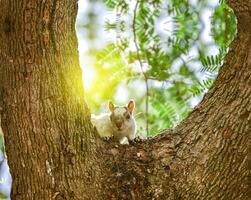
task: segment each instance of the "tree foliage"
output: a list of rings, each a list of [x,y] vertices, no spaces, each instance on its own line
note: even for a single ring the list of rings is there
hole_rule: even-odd
[[[203,95],[212,85],[221,65],[222,65],[230,43],[233,39],[236,33],[236,20],[233,11],[226,5],[225,1],[220,1],[216,7],[210,6],[210,2],[205,0],[198,1],[196,5],[185,0],[153,0],[149,1],[131,0],[105,0],[101,1],[92,1],[93,4],[98,2],[103,3],[106,7],[107,15],[101,28],[105,30],[105,33],[109,36],[103,48],[90,48],[88,54],[92,59],[91,65],[84,66],[84,74],[85,72],[85,67],[90,67],[96,73],[96,78],[92,81],[91,88],[86,91],[87,100],[92,110],[98,112],[104,107],[103,103],[110,99],[114,99],[121,104],[126,101],[121,99],[121,94],[125,95],[125,99],[135,98],[137,106],[136,116],[138,124],[138,133],[144,135],[144,134],[153,135],[163,128],[169,128],[174,126],[187,116],[195,104],[199,102]],[[212,36],[213,41],[208,42],[202,37],[209,25],[211,24],[211,31],[208,37]],[[212,16],[207,18],[208,25],[202,19],[206,11],[213,11]],[[81,26],[87,31],[95,35],[95,31],[88,29],[88,26]],[[89,16],[95,16],[95,11],[89,10]],[[89,25],[94,22],[89,18]],[[91,44],[93,38],[89,37]]]

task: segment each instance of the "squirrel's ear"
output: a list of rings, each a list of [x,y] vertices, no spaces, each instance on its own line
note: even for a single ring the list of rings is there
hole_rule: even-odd
[[[109,100],[108,107],[111,112],[115,111],[114,110],[114,104],[110,101]]]
[[[134,100],[130,100],[127,107],[128,107],[129,112],[131,112],[132,113],[135,107],[135,103]]]

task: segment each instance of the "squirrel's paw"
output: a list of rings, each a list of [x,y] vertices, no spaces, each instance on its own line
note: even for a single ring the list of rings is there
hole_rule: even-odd
[[[107,136],[102,138],[104,141],[110,141],[111,139],[112,138]]]
[[[103,140],[109,142],[113,141],[114,140],[114,136],[104,136],[106,137],[102,137]]]

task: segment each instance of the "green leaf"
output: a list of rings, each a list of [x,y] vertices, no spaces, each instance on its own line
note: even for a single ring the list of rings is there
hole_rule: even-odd
[[[0,199],[7,199],[8,198],[4,193],[0,192]]]

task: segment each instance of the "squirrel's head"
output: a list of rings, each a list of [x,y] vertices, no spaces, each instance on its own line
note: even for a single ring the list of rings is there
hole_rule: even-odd
[[[110,112],[111,112],[110,119],[114,128],[117,130],[115,131],[122,131],[134,125],[133,113],[134,107],[135,109],[135,104],[134,100],[130,100],[127,106],[116,106],[110,101],[108,105]]]

